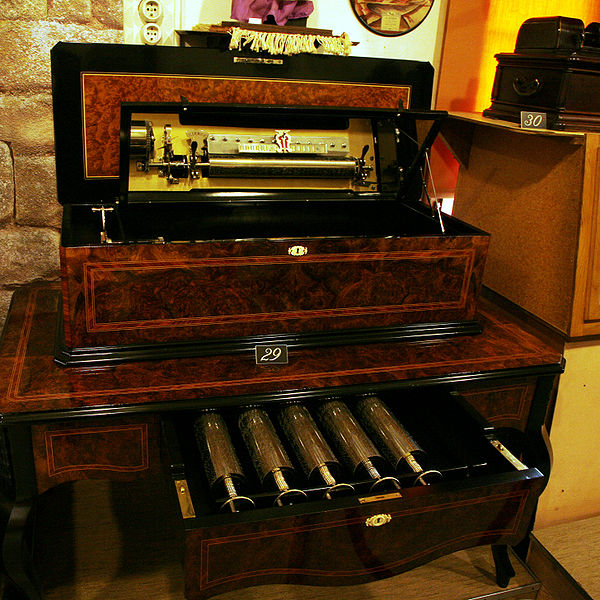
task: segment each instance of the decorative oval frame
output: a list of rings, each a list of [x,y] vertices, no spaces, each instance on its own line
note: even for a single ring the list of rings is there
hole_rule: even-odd
[[[397,37],[411,32],[425,20],[431,11],[435,0],[373,0],[350,0],[350,4],[356,17],[363,26],[374,34],[386,37]],[[373,9],[379,8],[381,13]]]

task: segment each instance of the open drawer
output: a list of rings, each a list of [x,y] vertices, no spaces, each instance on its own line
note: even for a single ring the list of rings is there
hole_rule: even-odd
[[[348,396],[304,404],[336,459],[329,463],[331,480],[310,467],[293,432],[306,436],[306,431],[289,424],[298,418],[298,405],[288,404],[220,409],[207,420],[206,413],[179,414],[164,423],[164,431],[175,487],[184,519],[186,595],[188,599],[204,598],[233,589],[269,583],[291,583],[317,585],[351,585],[391,576],[440,556],[467,547],[486,544],[516,544],[525,534],[546,478],[536,468],[527,468],[498,441],[495,431],[473,415],[460,398],[434,387],[410,391],[380,393],[375,396]],[[229,460],[214,433],[215,423],[225,425],[238,461],[237,470],[245,477],[233,476],[234,493],[249,499],[232,502],[218,473]],[[270,447],[273,430],[283,446],[289,463],[280,470],[279,478],[266,471],[265,449]],[[355,423],[376,447],[369,464],[356,465],[356,457],[368,450],[360,435],[349,439],[348,408]],[[410,436],[406,439],[396,434],[392,441],[384,436],[400,421]],[[321,443],[308,435],[309,455]],[[397,461],[398,451],[410,445],[410,454]],[[273,426],[271,434],[262,429],[267,418]],[[291,491],[281,489],[281,475]],[[327,494],[333,483],[344,485]],[[342,436],[352,448],[343,448]],[[206,448],[213,443],[212,455]]]

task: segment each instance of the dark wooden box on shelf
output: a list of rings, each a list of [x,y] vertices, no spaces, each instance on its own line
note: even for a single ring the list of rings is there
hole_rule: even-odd
[[[501,53],[496,55],[498,63],[492,93],[492,105],[483,112],[484,116],[520,123],[522,111],[546,113],[548,129],[574,131],[600,131],[600,41],[598,23],[591,23],[586,28],[580,19],[561,17],[530,18],[522,24],[518,34],[514,53]]]
[[[430,111],[432,69],[427,63],[324,56],[295,56],[278,65],[247,62],[218,49],[114,47],[58,44],[52,54],[58,198],[64,206],[61,251],[63,318],[56,354],[62,364],[86,364],[253,349],[257,343],[285,343],[293,346],[422,336],[427,337],[479,332],[474,314],[489,240],[486,234],[447,216],[444,230],[421,201],[419,142],[429,146],[443,116]]]
[[[28,285],[15,293],[0,347],[0,479],[10,512],[1,550],[9,584],[30,600],[42,598],[29,558],[29,514],[39,495],[70,481],[106,478],[120,482],[168,471],[173,481],[173,509],[181,512],[181,528],[176,534],[185,558],[186,596],[191,600],[246,586],[274,583],[346,585],[388,577],[458,549],[492,543],[501,585],[511,576],[505,549],[525,539],[537,499],[549,474],[549,456],[543,432],[561,362],[561,354],[496,307],[481,305],[478,293],[489,236],[455,219],[437,217],[419,203],[421,150],[429,145],[442,116],[429,110],[432,68],[414,62],[320,56],[287,57],[278,65],[215,49],[58,44],[52,53],[59,198],[64,206],[61,286]],[[370,489],[374,471],[343,467],[336,477],[355,487],[351,495],[322,500],[323,485],[303,475],[289,435],[282,435],[302,501],[273,507],[273,487],[256,475],[236,421],[252,406],[275,419],[282,407],[302,403],[313,416],[333,397],[352,411],[364,395],[380,396],[430,458],[426,466],[442,477],[422,485],[383,459],[375,465],[386,482],[397,477],[401,489]],[[257,505],[245,511],[220,513],[223,492],[207,480],[192,424],[208,410],[228,421],[247,484],[239,489]],[[284,364],[260,363],[252,350],[259,341],[287,343],[290,355]],[[219,147],[233,133],[238,153]],[[291,146],[284,156],[272,151],[277,143]],[[343,81],[330,81],[330,73],[343,73]],[[297,176],[278,181],[282,169]],[[219,185],[196,188],[214,177]],[[327,177],[314,177],[317,168],[327,170]]]

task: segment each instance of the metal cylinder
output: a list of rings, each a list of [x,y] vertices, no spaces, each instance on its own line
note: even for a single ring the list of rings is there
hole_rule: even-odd
[[[373,395],[358,399],[355,408],[356,414],[362,424],[387,459],[398,469],[402,461],[407,462],[408,457],[412,457],[417,461],[419,456],[424,456],[424,452],[406,429],[390,411],[383,401]]]
[[[213,492],[220,484],[229,498],[220,506],[222,510],[227,508],[236,513],[241,509],[255,506],[253,500],[245,496],[240,496],[237,491],[236,486],[244,477],[241,465],[238,459],[225,422],[222,416],[214,411],[204,414],[197,418],[194,424],[195,437],[203,462],[204,469]]]
[[[216,412],[207,412],[197,418],[194,424],[196,441],[203,460],[203,465],[211,488],[220,483],[227,477],[232,480],[239,480],[244,478],[243,471],[232,442],[225,422],[222,416]]]
[[[302,405],[295,404],[284,407],[278,414],[278,419],[288,441],[299,461],[307,478],[313,478],[323,464],[331,471],[339,472],[340,465],[332,450],[324,438],[306,407]]]
[[[242,412],[238,418],[238,425],[260,479],[263,484],[272,477],[275,470],[293,472],[293,466],[284,448],[266,411],[256,408],[252,408]]]
[[[330,159],[290,158],[224,157],[211,155],[208,162],[208,177],[234,177],[317,178],[353,178],[357,169],[356,159]]]
[[[361,469],[370,469],[373,462],[382,461],[382,456],[344,403],[338,400],[331,400],[321,405],[317,412],[319,421],[323,426],[341,457],[355,473]]]
[[[441,478],[441,473],[437,471],[425,471],[419,461],[425,458],[425,452],[413,438],[403,425],[391,412],[384,402],[378,396],[370,395],[359,399],[354,408],[360,421],[384,455],[395,467],[396,471],[400,471],[404,465],[417,475],[416,481],[423,485],[427,485],[427,479]]]
[[[154,137],[152,125],[151,121],[131,121],[130,132],[130,138],[129,149],[130,157],[143,157],[147,158],[152,150],[154,149]]]

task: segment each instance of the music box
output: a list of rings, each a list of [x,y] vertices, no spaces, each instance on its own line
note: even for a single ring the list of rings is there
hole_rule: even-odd
[[[522,112],[543,113],[546,117],[546,128],[555,130],[600,131],[600,104],[598,100],[600,89],[600,24],[596,22],[590,23],[585,27],[580,19],[559,16],[527,19],[520,27],[517,38],[514,53],[500,53],[495,56],[498,62],[492,93],[492,105],[483,112],[484,116],[511,121],[520,122]]]
[[[52,51],[58,197],[64,208],[61,255],[63,309],[55,358],[62,364],[101,364],[127,360],[252,351],[265,345],[291,347],[447,336],[481,331],[474,316],[489,236],[438,211],[427,178],[426,154],[445,114],[429,111],[432,79],[431,65],[418,62],[324,56],[294,56],[280,65],[202,48],[118,47],[60,43]]]

